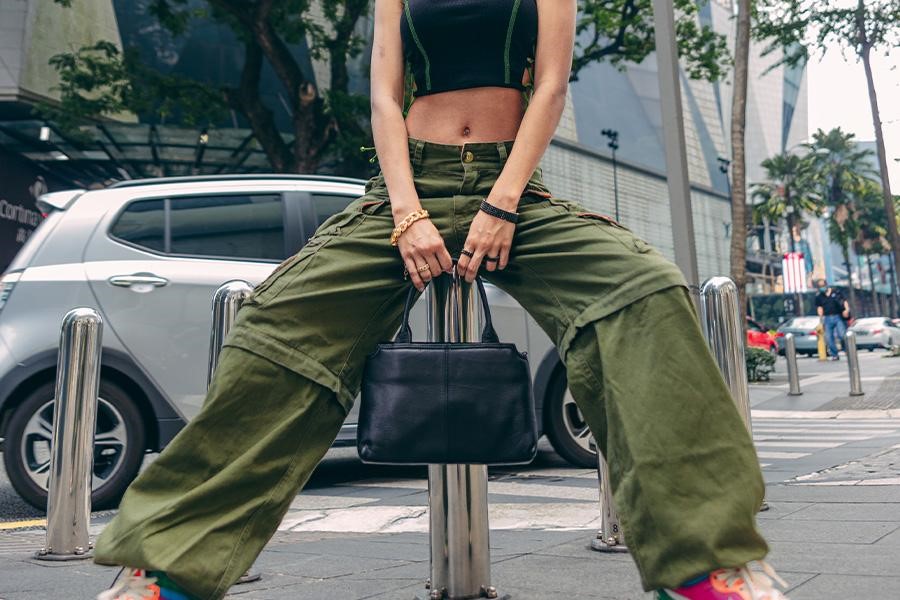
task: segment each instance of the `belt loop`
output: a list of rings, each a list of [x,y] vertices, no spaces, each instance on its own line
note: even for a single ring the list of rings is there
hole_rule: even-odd
[[[419,139],[415,139],[412,159],[411,164],[414,174],[418,174],[422,161],[422,157],[424,145],[425,144],[424,140]]]
[[[498,153],[501,161],[507,161],[508,153],[505,142],[499,140],[496,144]]]

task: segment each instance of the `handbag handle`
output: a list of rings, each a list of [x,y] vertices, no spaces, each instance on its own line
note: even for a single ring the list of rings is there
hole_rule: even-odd
[[[481,341],[485,343],[490,342],[495,343],[499,342],[498,336],[492,325],[491,315],[484,285],[480,276],[476,276],[475,281],[477,284],[482,306],[484,311],[485,321],[481,336]],[[413,301],[414,295],[416,290],[415,286],[411,285],[407,297],[404,309],[401,328],[395,339],[396,342],[408,343],[411,342],[412,334],[409,322],[409,314]],[[454,266],[456,261],[454,258]],[[448,276],[452,275],[444,273]]]

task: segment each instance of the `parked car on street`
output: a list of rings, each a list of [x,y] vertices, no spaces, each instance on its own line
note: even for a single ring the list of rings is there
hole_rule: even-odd
[[[364,180],[322,176],[262,176],[256,175],[156,179],[123,182],[102,190],[57,192],[43,196],[38,204],[47,215],[0,279],[0,431],[4,462],[10,481],[23,498],[37,507],[46,504],[56,367],[61,320],[68,310],[81,306],[97,308],[104,321],[101,377],[94,456],[93,505],[98,508],[113,506],[140,468],[145,453],[160,451],[199,410],[205,396],[212,295],[220,284],[237,278],[255,285],[265,279],[279,263],[299,250],[320,224],[364,193]],[[567,387],[565,369],[550,338],[512,297],[489,283],[486,287],[495,326],[501,338],[528,352],[539,424],[561,456],[579,466],[596,466],[596,456],[589,446],[590,432]],[[340,432],[335,445],[355,446],[357,412],[353,411]],[[420,301],[412,311],[413,331],[425,333],[425,302]]]
[[[746,333],[746,342],[748,346],[760,348],[767,350],[773,353],[777,352],[777,344],[775,336],[747,315],[746,320],[747,324]]]
[[[784,355],[784,336],[788,333],[792,333],[794,337],[796,350],[798,354],[803,354],[807,356],[815,356],[818,352],[818,335],[816,329],[820,321],[819,316],[803,316],[790,318],[777,328],[776,341],[778,345],[778,354]]]
[[[889,348],[894,345],[900,344],[900,328],[886,317],[866,317],[857,319],[849,329],[855,333],[857,348],[872,351],[877,348]]]

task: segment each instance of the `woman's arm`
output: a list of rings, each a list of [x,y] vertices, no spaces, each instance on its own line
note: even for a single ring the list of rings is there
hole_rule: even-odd
[[[408,135],[402,112],[404,65],[399,27],[403,6],[401,0],[376,0],[370,81],[371,123],[376,152],[389,194],[395,223],[421,207],[413,182],[408,146]]]
[[[388,191],[395,224],[422,207],[415,189],[409,156],[408,135],[402,112],[404,73],[404,62],[400,32],[400,20],[403,7],[401,0],[376,0],[374,32],[371,60],[371,122],[377,157]],[[398,249],[413,284],[422,292],[426,282],[452,268],[452,259],[439,232],[430,219],[418,219],[399,238]],[[426,266],[431,267],[424,271],[417,270]]]
[[[513,148],[487,199],[489,203],[511,212],[515,211],[524,188],[547,148],[559,122],[564,106],[572,63],[577,5],[576,0],[536,0],[538,9],[538,36],[535,56],[534,91],[516,135]],[[487,262],[487,270],[504,269],[507,263],[515,225],[479,211],[472,224],[464,247],[473,251],[474,256],[470,259],[464,255],[460,258],[458,269],[465,274],[467,281],[473,281],[484,255],[500,256],[499,262]]]

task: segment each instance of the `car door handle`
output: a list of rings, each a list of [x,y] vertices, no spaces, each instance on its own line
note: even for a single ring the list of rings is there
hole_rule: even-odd
[[[128,275],[118,275],[110,277],[108,281],[111,285],[121,287],[130,287],[134,285],[149,285],[155,287],[162,287],[169,283],[168,279],[148,273],[139,273]]]

